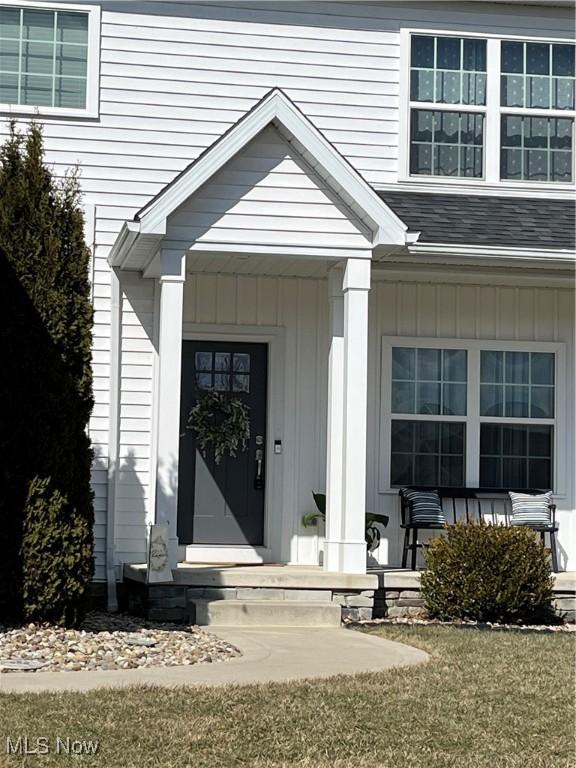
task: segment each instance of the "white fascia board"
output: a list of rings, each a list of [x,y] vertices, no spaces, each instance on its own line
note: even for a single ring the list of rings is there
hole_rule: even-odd
[[[372,248],[328,248],[313,246],[266,244],[233,243],[229,242],[202,242],[195,242],[187,251],[196,255],[216,253],[220,254],[225,253],[230,254],[251,255],[284,256],[296,259],[301,258],[327,260],[360,259],[372,260]]]
[[[121,268],[125,265],[132,247],[137,238],[140,231],[140,226],[139,222],[130,221],[126,221],[122,226],[121,230],[114,243],[108,257],[108,261],[111,267],[117,267]]]
[[[411,255],[419,255],[477,257],[496,259],[512,259],[545,262],[555,261],[576,264],[576,251],[567,249],[533,248],[513,248],[509,247],[450,244],[435,244],[418,243],[409,246],[408,250]]]
[[[373,246],[384,244],[405,245],[407,228],[403,223],[355,170],[281,91],[276,89],[269,94],[213,145],[157,197],[141,210],[138,216],[142,233],[164,234],[166,230],[166,218],[216,173],[262,130],[272,122],[277,122],[311,154],[330,180],[334,182],[335,190],[342,189],[365,212],[365,216],[372,222],[373,233]]]

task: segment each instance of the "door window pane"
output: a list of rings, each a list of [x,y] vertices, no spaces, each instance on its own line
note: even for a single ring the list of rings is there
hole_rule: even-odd
[[[393,420],[391,427],[391,485],[462,486],[464,482],[465,428],[464,423]]]
[[[80,12],[57,11],[38,9],[0,8],[0,99],[2,104],[15,104],[83,109],[86,105],[87,64],[88,50],[88,14]]]
[[[480,486],[485,487],[494,487],[506,489],[530,488],[547,490],[552,487],[552,447],[553,427],[540,425],[481,424],[480,443]]]
[[[462,112],[446,112],[412,109],[411,117],[410,174],[482,178],[483,172],[484,114],[470,114]]]
[[[232,390],[236,392],[249,392],[249,383],[250,379],[249,375],[243,374],[233,374],[232,379],[233,383]]]
[[[230,378],[229,374],[217,373],[214,376],[214,388],[216,391],[227,392],[230,388]]]
[[[201,389],[209,389],[213,388],[217,391],[226,392],[250,392],[250,353],[217,352],[202,351],[195,353],[196,383]]]
[[[250,371],[250,355],[247,353],[233,353],[233,370],[240,373],[246,373]]]
[[[215,368],[216,371],[229,371],[230,367],[230,361],[231,357],[230,353],[224,352],[225,353],[218,352],[214,354]]]
[[[212,370],[212,352],[195,352],[195,367],[197,371],[208,371]]]

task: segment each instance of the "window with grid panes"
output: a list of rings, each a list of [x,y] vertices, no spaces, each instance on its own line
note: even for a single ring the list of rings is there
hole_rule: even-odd
[[[574,178],[575,46],[571,43],[528,41],[446,35],[411,33],[410,38],[409,128],[409,151],[408,174],[415,177],[447,177],[490,181],[527,182],[570,184]]]
[[[87,94],[88,38],[89,13],[28,7],[0,6],[0,104],[81,109],[86,108]]]
[[[413,35],[411,39],[410,94],[410,173],[418,175],[465,177],[481,178],[483,174],[484,129],[484,109],[469,109],[483,107],[486,103],[486,40],[425,35]]]
[[[390,486],[465,486],[468,468],[481,487],[517,489],[528,488],[551,489],[553,485],[556,382],[556,356],[554,352],[483,348],[478,343],[467,348],[448,348],[393,345],[391,351],[390,449]],[[471,378],[470,370],[480,372]],[[474,465],[467,467],[467,459]]]
[[[575,111],[575,46],[568,44],[502,41],[501,48],[501,178],[522,181],[571,182],[573,178],[573,149],[574,117],[563,116],[565,112]]]

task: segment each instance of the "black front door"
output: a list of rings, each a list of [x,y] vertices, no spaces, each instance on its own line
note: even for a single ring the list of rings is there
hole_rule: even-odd
[[[264,525],[264,460],[266,449],[267,367],[267,344],[194,341],[183,341],[180,436],[178,508],[178,535],[180,544],[262,545]],[[250,437],[246,451],[239,450],[236,457],[225,456],[217,464],[212,449],[208,449],[204,457],[198,449],[195,432],[186,428],[191,408],[209,391],[217,391],[228,397],[238,398],[248,406],[250,418]]]

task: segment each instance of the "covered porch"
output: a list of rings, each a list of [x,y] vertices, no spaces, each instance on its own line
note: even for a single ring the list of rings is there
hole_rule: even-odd
[[[274,91],[125,225],[109,258],[121,283],[136,272],[153,285],[154,309],[152,336],[155,350],[150,478],[153,506],[148,520],[168,528],[170,567],[182,561],[318,563],[318,552],[302,552],[301,513],[293,502],[296,495],[326,490],[327,507],[322,566],[329,573],[366,574],[367,556],[364,532],[366,506],[369,295],[373,259],[404,248],[414,237],[381,199],[281,92]],[[187,350],[191,350],[191,377],[197,387],[201,376],[212,377],[207,388],[215,389],[220,363],[248,353],[242,345],[266,347],[261,402],[250,404],[252,414],[261,406],[265,427],[256,429],[238,494],[223,486],[215,466],[208,467],[196,450],[195,487],[185,489],[182,440]],[[235,517],[229,497],[244,493],[255,471],[255,487],[264,490],[262,535],[250,534],[245,542],[224,533],[225,516]],[[203,472],[210,506],[220,491],[225,498],[223,515],[199,537],[184,523],[183,498],[198,507],[200,476]],[[221,307],[213,323],[200,322],[201,307],[220,298],[202,293],[202,276],[211,274],[226,288],[231,311]],[[275,292],[264,302],[276,309],[269,323],[260,312],[263,290],[280,286],[280,279],[310,281],[311,292],[299,287],[297,296]],[[307,459],[315,465],[314,484],[303,490],[301,466]],[[314,391],[308,391],[303,343],[309,344],[308,357],[315,370]],[[306,325],[307,297],[314,303],[316,327]],[[310,416],[310,424],[300,426],[293,421],[300,407]],[[199,359],[212,360],[211,367],[200,372]]]

